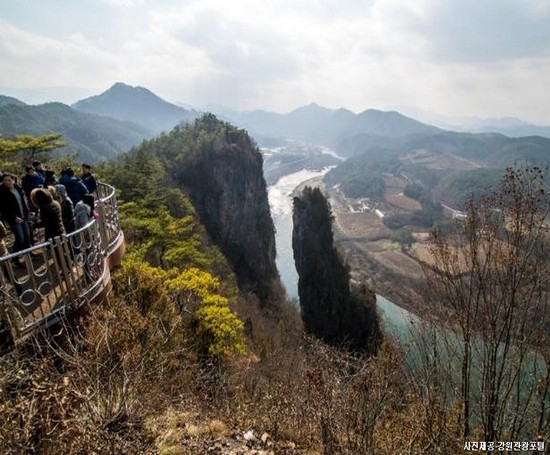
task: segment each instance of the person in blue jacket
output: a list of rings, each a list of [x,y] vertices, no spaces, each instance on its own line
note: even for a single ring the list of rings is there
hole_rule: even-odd
[[[32,166],[27,166],[25,169],[25,174],[21,180],[21,185],[26,196],[28,201],[30,201],[30,194],[34,189],[43,187],[44,183],[44,179],[42,175],[36,172],[35,168]],[[31,207],[34,209],[36,207]]]
[[[73,168],[67,168],[63,176],[59,179],[59,184],[64,185],[66,188],[68,197],[72,200],[74,207],[82,199],[84,195],[89,193],[87,188],[82,181],[75,176]]]

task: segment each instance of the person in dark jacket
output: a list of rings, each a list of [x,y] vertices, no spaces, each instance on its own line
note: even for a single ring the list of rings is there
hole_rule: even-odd
[[[81,180],[76,177],[72,168],[65,169],[65,174],[60,178],[59,183],[65,186],[67,191],[68,197],[72,200],[74,207],[82,199],[84,195],[89,193],[87,187],[83,184]]]
[[[25,169],[26,172],[21,181],[21,184],[27,198],[29,199],[32,191],[36,188],[44,187],[44,180],[43,176],[35,171],[34,167],[28,165]]]
[[[40,222],[35,226],[40,227],[44,227],[46,240],[65,234],[65,229],[63,225],[61,204],[53,199],[52,194],[48,190],[41,188],[36,188],[31,194],[31,198],[34,204],[38,207],[40,216]]]
[[[96,191],[98,187],[96,178],[91,172],[91,165],[84,163],[82,166],[82,174],[81,179],[84,184],[87,188],[90,194],[92,194]]]
[[[44,187],[49,186],[55,186],[58,182],[54,171],[49,169],[44,171]]]
[[[16,183],[16,177],[8,173],[4,173],[0,190],[0,213],[2,213],[3,220],[8,224],[15,237],[15,241],[11,252],[14,253],[30,247],[30,234],[29,227],[27,222],[29,210],[27,204],[23,191]]]
[[[75,230],[75,218],[74,207],[72,201],[68,197],[65,186],[60,184],[56,184],[55,188],[59,201],[61,205],[63,225],[64,225],[66,233],[69,234]]]
[[[36,172],[38,174],[42,177],[45,178],[45,168],[43,163],[39,161],[34,161],[32,164],[32,165]]]

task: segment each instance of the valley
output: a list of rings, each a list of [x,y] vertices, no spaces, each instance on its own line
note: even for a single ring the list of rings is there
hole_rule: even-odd
[[[402,194],[407,181],[406,177],[385,176],[386,192],[381,200],[346,197],[337,184],[332,186],[323,183],[323,177],[333,167],[324,167],[326,156],[334,158],[329,150],[307,144],[294,143],[291,148],[262,149],[264,160],[264,172],[269,183],[269,196],[272,214],[276,228],[277,264],[289,297],[297,298],[297,276],[292,255],[292,197],[298,195],[305,186],[320,186],[328,196],[335,219],[333,227],[338,248],[351,268],[352,277],[357,281],[365,282],[381,295],[410,311],[421,314],[426,310],[417,291],[422,284],[422,270],[416,256],[420,251],[425,260],[429,236],[429,229],[416,229],[404,242],[403,233],[395,233],[382,222],[385,214],[408,212],[419,209],[419,202]],[[283,175],[275,180],[274,175]],[[322,150],[325,157],[319,155]]]
[[[367,153],[344,160],[326,147],[291,140],[284,146],[262,149],[264,160],[264,174],[269,186],[269,196],[272,214],[276,228],[277,264],[289,297],[296,298],[297,276],[292,255],[292,197],[299,195],[305,186],[319,186],[328,197],[334,218],[333,229],[337,246],[348,265],[354,280],[366,283],[378,294],[420,317],[443,318],[443,311],[428,304],[424,298],[426,283],[423,267],[434,265],[430,250],[432,225],[437,224],[441,228],[459,222],[464,215],[458,202],[457,191],[451,183],[456,176],[466,175],[474,179],[470,173],[480,172],[481,186],[490,182],[484,177],[488,171],[498,176],[502,172],[488,167],[483,161],[461,156],[450,152],[439,153],[424,149],[408,150],[389,158],[384,154],[378,156]],[[374,174],[381,184],[382,192],[347,195],[343,184],[350,175],[363,175],[363,172]],[[459,187],[459,191],[478,190],[477,186],[469,184],[465,188]],[[420,190],[415,193],[411,188]]]

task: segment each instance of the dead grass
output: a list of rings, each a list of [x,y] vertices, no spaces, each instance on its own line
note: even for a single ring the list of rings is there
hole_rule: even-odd
[[[423,277],[422,269],[418,262],[400,251],[392,250],[394,251],[385,251],[381,253],[378,253],[374,256],[375,260],[395,273],[415,279],[419,279]]]
[[[391,205],[398,208],[408,211],[412,211],[421,210],[422,208],[421,204],[417,201],[408,197],[401,193],[396,194],[394,193],[390,193],[386,192],[385,197],[386,202]]]
[[[388,237],[389,229],[385,226],[380,218],[375,213],[340,213],[336,214],[337,225],[338,231],[336,235],[350,239],[367,239]]]

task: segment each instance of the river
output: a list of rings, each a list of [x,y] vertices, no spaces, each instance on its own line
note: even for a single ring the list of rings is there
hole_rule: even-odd
[[[458,399],[454,392],[460,389],[462,346],[460,335],[449,330],[423,324],[421,319],[380,295],[377,295],[377,306],[384,332],[398,341],[405,354],[405,362],[408,371],[420,378],[426,373],[435,375],[434,368],[439,368],[438,373],[442,379],[450,401]],[[282,281],[290,298],[297,299],[297,290],[298,276],[294,264],[292,246],[292,193],[301,183],[326,174],[331,168],[325,168],[321,170],[310,170],[304,169],[284,176],[268,188],[268,194],[271,211],[276,230],[277,265]],[[532,398],[539,382],[545,379],[546,371],[546,363],[542,357],[533,352],[519,358],[515,346],[508,346],[508,355],[503,354],[505,346],[498,348],[500,359],[496,363],[506,371],[506,377],[512,378],[507,384],[512,392],[508,400],[516,400],[529,407],[529,412],[536,412],[538,402]],[[487,349],[481,341],[475,341],[472,345],[471,401],[477,403],[482,403],[482,372]],[[481,416],[476,408],[472,412],[472,420],[480,422]],[[550,398],[547,394],[543,399],[546,405],[550,405]],[[520,369],[508,367],[519,361]],[[525,433],[526,438],[534,435]]]
[[[300,184],[314,178],[324,176],[332,167],[327,167],[321,170],[310,170],[304,169],[282,177],[274,184],[268,187],[268,195],[271,212],[276,231],[276,241],[277,255],[276,262],[282,282],[286,289],[288,296],[292,299],[298,299],[297,285],[298,277],[294,262],[292,246],[292,230],[293,226],[292,217],[292,193]],[[413,314],[381,296],[377,295],[377,305],[387,330],[402,336],[406,331],[410,320],[418,319]],[[333,151],[327,150],[326,153],[336,156]]]

